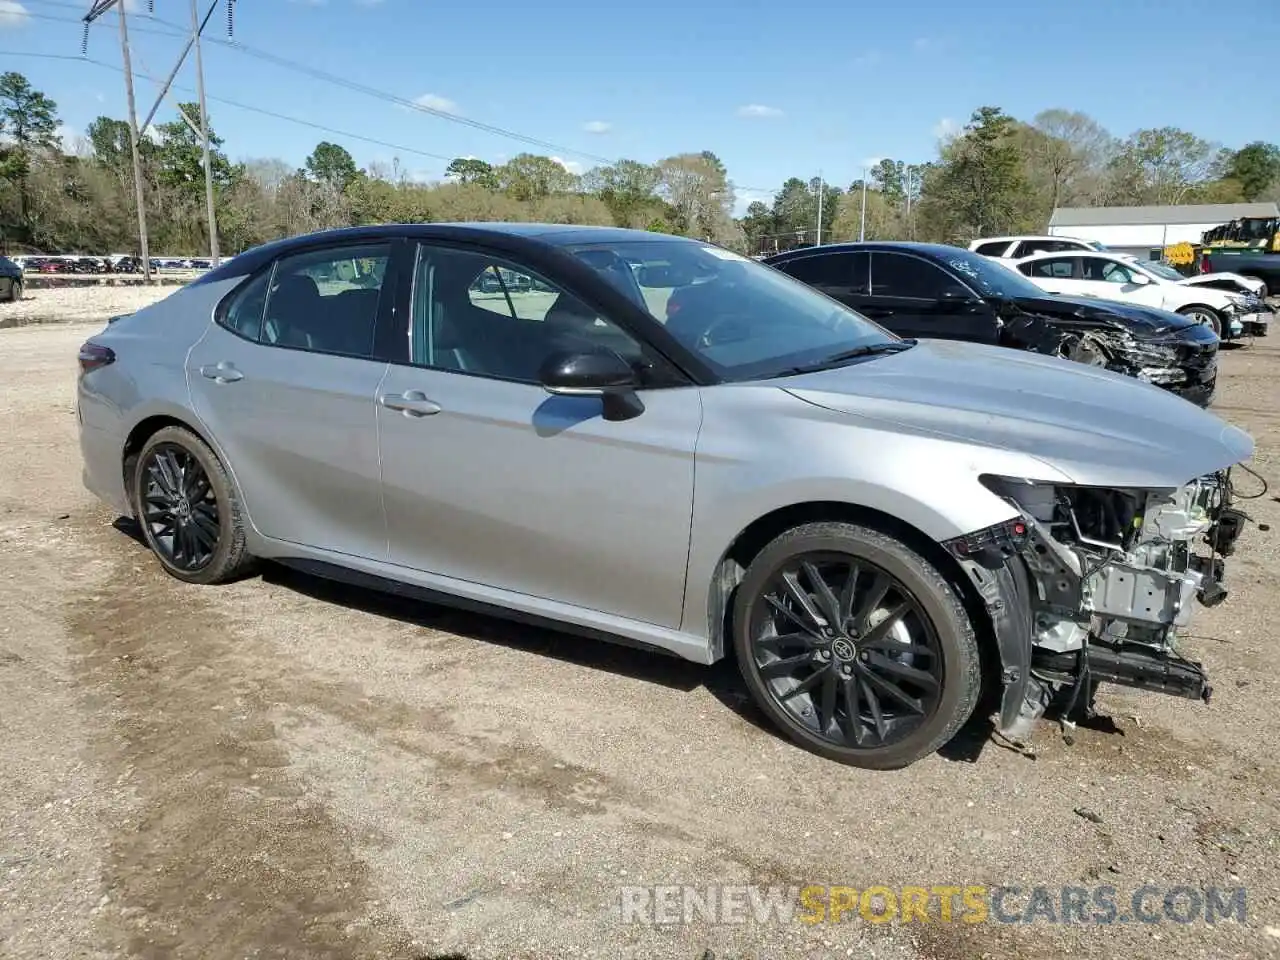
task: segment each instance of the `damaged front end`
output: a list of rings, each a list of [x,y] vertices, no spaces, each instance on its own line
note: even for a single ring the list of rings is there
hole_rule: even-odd
[[[1216,385],[1218,341],[1216,337],[1191,338],[1179,331],[1163,331],[1140,334],[1122,324],[1101,320],[1094,323],[1074,323],[1070,326],[1062,325],[1062,320],[1022,312],[1002,322],[1003,336],[1024,349],[1108,369],[1170,390],[1201,406],[1208,406]]]
[[[1081,702],[1087,709],[1097,684],[1106,682],[1208,701],[1212,689],[1201,665],[1178,652],[1178,631],[1188,625],[1194,601],[1211,607],[1225,600],[1224,559],[1232,554],[1247,516],[1234,507],[1229,470],[1202,476],[1176,489],[1141,490],[1066,486],[994,477],[984,477],[984,485],[1016,507],[1019,517],[997,527],[948,541],[945,545],[970,575],[990,613],[1003,665],[1003,691],[999,720],[1000,732],[1016,739],[1054,701],[1061,701],[1066,716]]]

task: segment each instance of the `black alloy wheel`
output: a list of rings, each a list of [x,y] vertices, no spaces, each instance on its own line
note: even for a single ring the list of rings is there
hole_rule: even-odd
[[[141,522],[146,525],[153,547],[166,563],[186,573],[197,573],[211,562],[217,550],[220,538],[220,518],[218,504],[209,478],[199,461],[189,450],[177,444],[165,443],[153,447],[139,468],[142,472]]]
[[[979,684],[977,644],[973,629],[957,597],[935,569],[905,545],[874,530],[829,522],[797,528],[767,546],[748,571],[735,606],[735,641],[741,670],[758,703],[794,740],[822,755],[858,766],[887,769],[904,766],[939,748],[968,717],[976,703]]]
[[[217,456],[202,439],[183,427],[171,426],[160,429],[143,446],[132,469],[132,495],[135,513],[146,541],[169,574],[186,582],[204,584],[224,583],[241,577],[251,570],[254,562],[246,547],[245,520],[234,485]]]

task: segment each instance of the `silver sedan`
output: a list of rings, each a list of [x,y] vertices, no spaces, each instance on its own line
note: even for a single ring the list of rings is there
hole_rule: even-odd
[[[637,231],[525,224],[360,227],[292,238],[252,249],[147,309],[115,319],[81,348],[78,410],[86,486],[138,526],[166,572],[193,584],[213,584],[248,575],[259,560],[657,650],[708,665],[731,654],[761,711],[800,745],[840,762],[875,768],[901,767],[940,748],[990,693],[994,726],[1015,737],[1051,703],[1085,711],[1100,680],[1207,699],[1205,671],[1176,648],[1195,603],[1224,599],[1223,558],[1232,552],[1242,516],[1231,505],[1230,468],[1252,456],[1252,439],[1190,403],[1134,379],[1059,359],[957,342],[904,340],[781,272],[708,243]]]

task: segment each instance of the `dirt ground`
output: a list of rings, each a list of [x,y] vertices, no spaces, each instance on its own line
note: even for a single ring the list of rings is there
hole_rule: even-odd
[[[1255,518],[1230,569],[1235,592],[1222,607],[1198,610],[1190,651],[1205,660],[1217,684],[1211,705],[1105,687],[1099,702],[1109,720],[1077,732],[1073,746],[1047,721],[1034,730],[1032,758],[971,735],[900,773],[861,772],[812,757],[775,736],[747,703],[730,668],[708,668],[327,584],[282,570],[226,588],[189,588],[163,575],[144,548],[81,488],[73,396],[76,348],[97,326],[78,324],[0,330],[0,956],[11,958],[646,958],[847,957],[907,960],[978,958],[1248,958],[1280,955],[1280,689],[1275,584],[1280,573],[1280,336],[1225,353],[1217,412],[1251,431],[1260,443],[1256,467],[1275,489],[1248,505]],[[1122,904],[1141,885],[1247,888],[1247,923],[905,923],[648,925],[621,922],[620,887],[650,883],[737,884],[1115,886]]]

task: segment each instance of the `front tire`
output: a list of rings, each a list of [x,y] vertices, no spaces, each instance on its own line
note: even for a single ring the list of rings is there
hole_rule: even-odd
[[[145,540],[167,573],[190,584],[218,584],[238,579],[251,571],[253,560],[246,548],[244,515],[232,482],[218,458],[203,440],[187,429],[174,426],[161,429],[151,436],[140,451],[133,474],[132,497],[136,516]]]
[[[796,743],[817,754],[850,765],[873,769],[898,769],[932,753],[953,737],[977,706],[981,683],[979,652],[974,628],[955,592],[931,562],[901,542],[876,530],[846,523],[826,522],[801,525],[778,536],[752,561],[736,594],[733,622],[734,645],[742,675],[757,705]]]
[[[1206,306],[1194,305],[1179,309],[1178,313],[1198,323],[1208,325],[1221,340],[1223,336],[1223,328],[1222,319],[1216,310]]]
[[[10,285],[9,298],[9,302],[17,303],[22,300],[23,292],[23,285],[21,280],[13,280]]]

